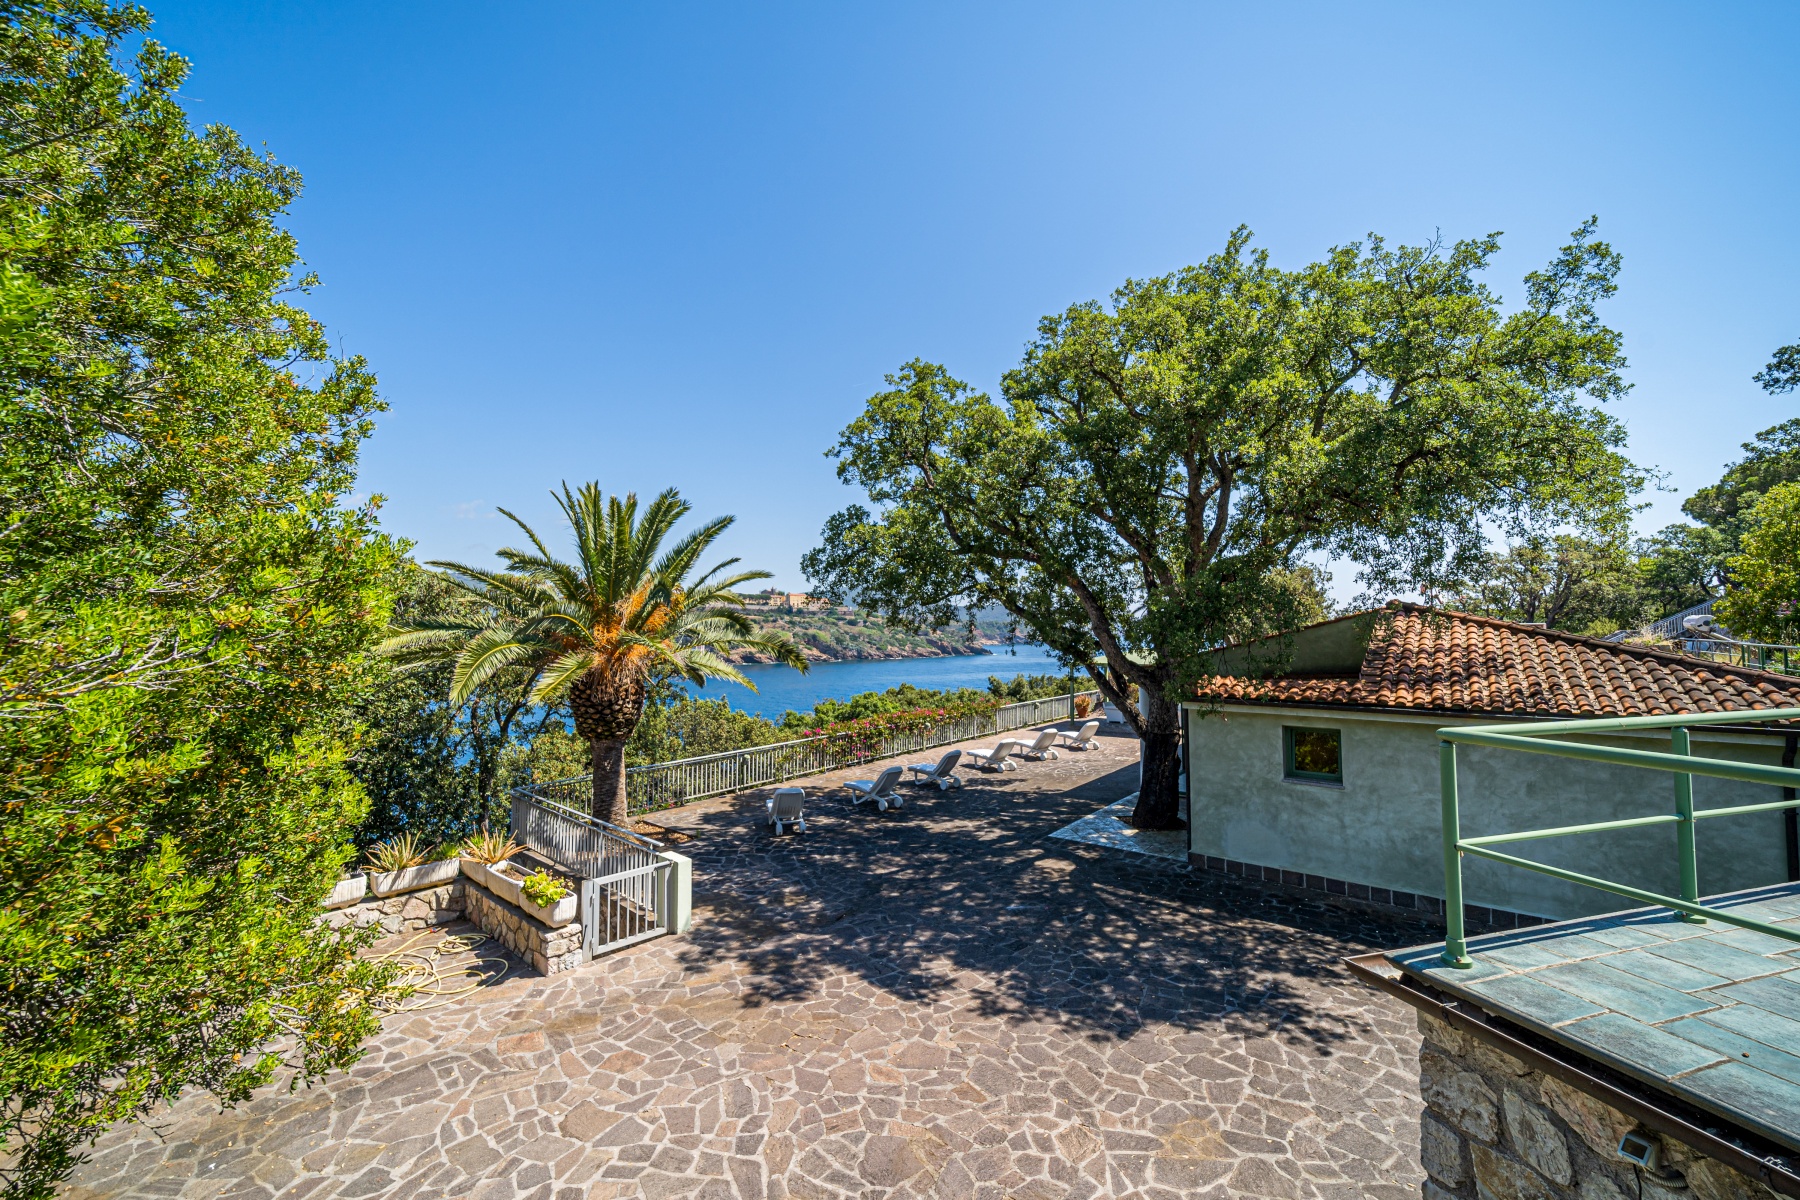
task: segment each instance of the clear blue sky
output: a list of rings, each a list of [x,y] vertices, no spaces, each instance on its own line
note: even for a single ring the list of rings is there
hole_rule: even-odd
[[[510,538],[491,512],[500,503],[554,531],[546,490],[563,478],[643,493],[677,485],[702,515],[737,514],[729,548],[791,587],[826,515],[853,500],[821,453],[894,367],[919,355],[991,390],[1045,313],[1204,257],[1244,222],[1281,264],[1298,265],[1371,230],[1403,242],[1505,231],[1493,282],[1507,298],[1590,212],[1625,258],[1621,293],[1604,314],[1625,336],[1635,390],[1619,405],[1636,458],[1669,474],[1641,528],[1677,519],[1680,496],[1715,479],[1743,440],[1795,410],[1749,381],[1777,345],[1800,339],[1799,5],[648,4],[497,5],[152,1],[159,38],[196,62],[187,92],[196,120],[226,122],[306,175],[291,224],[324,285],[309,302],[344,349],[370,358],[391,408],[364,457],[363,485],[388,496],[384,522],[429,557],[480,558]]]

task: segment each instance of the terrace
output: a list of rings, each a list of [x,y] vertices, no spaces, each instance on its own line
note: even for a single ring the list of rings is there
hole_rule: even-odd
[[[1419,1194],[1418,1035],[1405,1005],[1356,984],[1340,961],[1353,953],[1437,937],[1433,928],[1194,871],[1164,857],[1051,836],[1133,791],[1138,747],[1131,737],[1102,736],[1099,747],[997,776],[970,772],[962,792],[913,791],[897,813],[852,809],[830,785],[871,771],[870,765],[809,778],[808,833],[775,838],[762,827],[760,790],[723,796],[655,815],[672,847],[694,859],[694,925],[688,937],[652,940],[545,979],[487,942],[437,960],[473,974],[393,1016],[354,1071],[292,1095],[278,1087],[225,1114],[200,1095],[107,1136],[67,1192],[73,1197],[393,1198],[682,1196],[1399,1197]],[[416,949],[470,928],[415,935]]]

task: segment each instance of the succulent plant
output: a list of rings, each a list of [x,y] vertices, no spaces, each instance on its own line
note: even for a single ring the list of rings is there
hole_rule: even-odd
[[[523,848],[510,838],[495,833],[477,833],[467,838],[460,847],[460,856],[485,865],[504,861],[521,852]]]
[[[523,880],[521,890],[533,903],[543,907],[549,907],[570,893],[562,879],[548,872],[540,870],[529,875]]]
[[[366,861],[370,870],[379,873],[389,873],[421,865],[432,860],[431,848],[410,832],[384,842],[378,843],[367,852]]]

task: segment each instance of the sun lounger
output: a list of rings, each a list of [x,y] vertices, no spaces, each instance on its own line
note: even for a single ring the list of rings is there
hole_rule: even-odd
[[[792,824],[798,832],[805,832],[806,828],[803,813],[805,794],[804,789],[797,787],[788,787],[776,790],[766,801],[768,823],[773,825],[778,836],[783,832],[784,823]]]
[[[890,807],[901,808],[904,801],[894,790],[903,775],[903,768],[899,766],[887,767],[875,780],[851,781],[844,786],[852,793],[853,803],[874,802],[881,812]]]
[[[993,747],[973,749],[967,752],[968,759],[985,769],[1016,770],[1016,765],[1010,761],[1009,755],[1019,750],[1023,744],[1014,739],[1004,739]]]
[[[1031,743],[1021,745],[1017,753],[1021,756],[1038,760],[1059,758],[1059,754],[1055,747],[1061,732],[1053,728],[1041,731]]]
[[[1065,732],[1058,732],[1059,744],[1072,748],[1084,750],[1098,748],[1095,736],[1100,724],[1098,720],[1090,720],[1081,726],[1079,730],[1073,733]]]
[[[962,750],[951,750],[942,756],[936,764],[918,764],[910,766],[906,769],[914,773],[916,777],[910,781],[916,785],[936,784],[941,791],[956,788],[960,789],[962,785],[961,779],[955,775],[954,770],[963,754]]]

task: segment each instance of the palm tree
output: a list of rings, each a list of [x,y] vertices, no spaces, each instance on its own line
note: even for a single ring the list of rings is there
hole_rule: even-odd
[[[654,498],[639,517],[637,495],[606,497],[594,482],[572,493],[565,482],[556,499],[572,529],[575,561],[558,561],[526,523],[504,508],[498,510],[521,528],[534,549],[497,551],[506,569],[489,571],[449,561],[429,562],[465,594],[464,615],[406,621],[381,649],[403,665],[453,662],[450,701],[458,704],[496,675],[527,673],[537,678],[530,697],[539,704],[568,700],[577,734],[589,743],[593,778],[592,815],[623,828],[628,820],[624,748],[642,714],[651,677],[680,677],[697,684],[716,678],[754,686],[725,656],[749,649],[805,671],[808,663],[787,634],[759,632],[743,612],[737,586],[771,576],[765,571],[721,575],[740,560],[728,559],[690,580],[698,560],[735,519],[717,518],[664,547],[674,526],[692,509],[673,488]]]

